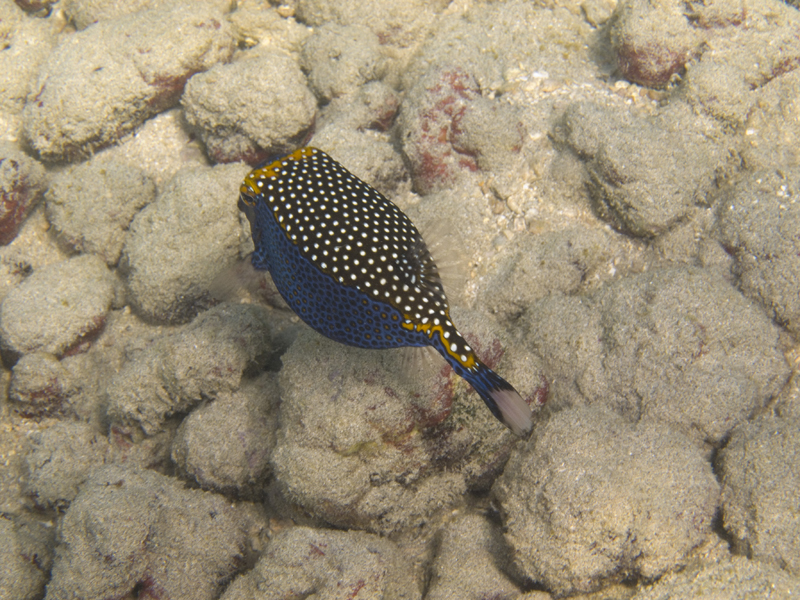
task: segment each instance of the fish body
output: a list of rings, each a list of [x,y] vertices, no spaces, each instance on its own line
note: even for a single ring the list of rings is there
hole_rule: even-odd
[[[433,346],[459,375],[474,387],[494,415],[520,437],[531,430],[530,409],[511,385],[482,363],[451,321],[447,299],[435,263],[422,237],[408,217],[393,203],[320,150],[308,146],[248,173],[240,189],[239,208],[248,216],[255,248],[251,262],[256,269],[269,271],[280,294],[301,319],[324,336],[347,345],[374,349],[407,346]]]

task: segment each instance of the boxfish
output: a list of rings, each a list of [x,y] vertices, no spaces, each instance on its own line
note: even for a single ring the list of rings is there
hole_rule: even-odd
[[[278,291],[295,313],[317,332],[340,343],[367,349],[432,346],[441,354],[454,371],[474,388],[494,416],[518,436],[525,436],[532,428],[531,410],[516,390],[480,360],[450,319],[448,303],[437,266],[419,231],[396,205],[321,150],[307,146],[251,171],[240,186],[239,207],[248,217],[255,249],[251,259],[255,269],[269,271]]]

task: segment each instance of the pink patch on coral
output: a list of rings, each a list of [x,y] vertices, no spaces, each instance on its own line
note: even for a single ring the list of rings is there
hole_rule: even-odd
[[[546,402],[549,391],[549,383],[545,376],[541,374],[540,379],[540,385],[531,395],[525,398],[525,402],[530,406],[539,407],[543,406]]]
[[[452,370],[448,365],[444,365],[440,371],[439,375],[436,379],[435,387],[431,403],[426,407],[414,405],[409,410],[409,415],[418,428],[423,429],[431,428],[436,426],[443,422],[450,414],[452,409],[453,393],[453,380],[451,376]]]
[[[399,106],[399,102],[396,96],[392,95],[387,97],[385,102],[376,108],[375,113],[366,128],[384,132],[389,130],[394,122]]]
[[[12,181],[9,185],[0,187],[0,245],[6,245],[15,239],[25,219],[39,200],[42,191],[39,186],[34,184],[25,173],[23,167],[20,162],[10,157],[0,158],[0,168],[6,173],[14,173],[5,177]]]
[[[657,44],[640,45],[634,44],[624,44],[617,50],[619,63],[618,68],[622,77],[631,82],[650,87],[661,87],[667,84],[673,75],[683,70],[689,57],[687,52],[676,51],[668,47]]]
[[[53,377],[48,379],[46,384],[40,388],[31,390],[27,390],[27,394],[24,400],[24,404],[15,408],[15,412],[23,418],[38,420],[45,417],[51,417],[63,415],[67,412],[65,404],[68,397],[58,378]]]
[[[456,68],[442,71],[437,75],[436,82],[425,88],[425,96],[417,111],[416,127],[407,136],[406,150],[409,155],[415,184],[419,191],[424,193],[443,188],[454,181],[460,170],[477,171],[477,164],[474,157],[461,153],[453,145],[453,138],[457,137],[459,121],[473,100],[480,97],[480,89],[475,79],[463,70]]]
[[[77,337],[69,347],[64,350],[63,356],[73,356],[84,353],[89,350],[94,342],[99,337],[103,330],[105,325],[105,315],[98,315],[94,317],[82,328]]]

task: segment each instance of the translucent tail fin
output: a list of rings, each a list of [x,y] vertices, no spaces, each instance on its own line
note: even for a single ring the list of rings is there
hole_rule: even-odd
[[[532,428],[531,410],[515,389],[506,381],[482,363],[478,363],[476,370],[468,373],[464,376],[482,398],[493,415],[511,430],[517,437],[526,437]]]

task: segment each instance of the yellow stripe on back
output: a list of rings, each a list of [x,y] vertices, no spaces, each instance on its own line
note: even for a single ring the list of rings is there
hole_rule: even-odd
[[[317,149],[310,147],[304,147],[293,152],[267,165],[251,171],[245,178],[240,188],[240,193],[251,197],[261,192],[258,182],[279,177],[278,169],[288,162],[298,162],[316,153]]]

